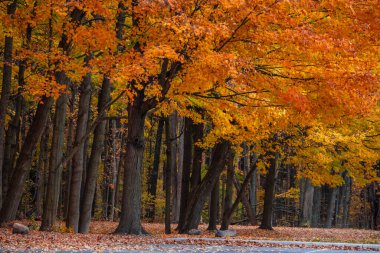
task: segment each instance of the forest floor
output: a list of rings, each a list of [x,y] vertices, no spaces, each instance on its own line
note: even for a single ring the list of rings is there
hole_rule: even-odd
[[[143,224],[144,228],[151,234],[148,236],[131,236],[115,235],[111,234],[115,229],[118,224],[114,222],[96,221],[92,222],[90,230],[90,234],[76,234],[64,232],[63,226],[57,229],[58,232],[41,232],[33,229],[38,229],[39,222],[23,221],[18,222],[30,226],[33,230],[27,235],[12,235],[11,226],[0,228],[0,251],[4,250],[29,249],[37,249],[49,251],[59,250],[143,250],[149,245],[181,244],[206,245],[221,245],[238,246],[261,247],[274,247],[271,242],[261,240],[292,241],[325,242],[357,243],[364,244],[380,244],[380,231],[352,229],[332,229],[275,227],[273,231],[268,231],[259,229],[255,226],[241,226],[235,225],[230,228],[237,231],[238,236],[224,240],[210,240],[206,238],[215,238],[215,232],[207,231],[207,225],[201,225],[200,228],[203,234],[194,236],[186,235],[179,235],[175,230],[175,225],[172,226],[172,235],[164,235],[164,224],[148,223]],[[337,245],[329,245],[329,249],[359,250],[360,247]],[[289,245],[295,247],[326,248],[326,245],[307,245]],[[171,238],[183,238],[180,240],[174,240]],[[260,240],[260,242],[251,240]],[[289,247],[288,244],[283,247]]]

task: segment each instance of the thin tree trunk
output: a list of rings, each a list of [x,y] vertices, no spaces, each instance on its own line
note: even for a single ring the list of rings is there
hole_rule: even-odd
[[[219,181],[218,179],[211,193],[211,195],[209,207],[209,225],[207,229],[212,231],[217,229],[217,223],[219,208]]]
[[[17,160],[16,166],[11,180],[10,187],[7,193],[5,200],[7,205],[2,207],[0,214],[0,224],[10,221],[15,219],[16,214],[21,198],[26,177],[31,166],[32,158],[35,151],[37,145],[45,128],[48,118],[51,107],[53,103],[53,98],[51,97],[47,98],[45,96],[38,105],[36,113],[34,117],[33,122],[26,137],[19,156]]]
[[[227,166],[227,172],[226,191],[224,200],[224,207],[221,226],[220,230],[227,230],[231,222],[232,215],[230,215],[232,206],[233,205],[232,201],[233,189],[234,166],[234,154],[230,154]]]
[[[179,136],[177,148],[177,171],[178,169],[177,176],[177,205],[174,220],[175,218],[175,223],[179,222],[180,211],[181,199],[182,179],[183,169],[184,147],[184,120],[181,116],[178,119]]]
[[[203,138],[203,134],[204,126],[203,124],[195,124],[193,128],[194,130],[194,151],[192,168],[191,179],[191,189],[192,189],[198,185],[201,181],[201,175],[202,159],[203,149],[199,147],[199,146],[195,144]]]
[[[66,225],[70,228],[76,233],[78,232],[79,219],[80,213],[80,203],[81,191],[82,175],[84,167],[84,142],[79,145],[78,151],[74,155],[72,161],[72,167],[71,184],[69,196],[69,202],[68,217]],[[87,128],[89,112],[89,102],[91,98],[91,73],[87,73],[82,83],[79,103],[77,123],[74,146],[79,144],[85,136]]]
[[[350,177],[346,175],[345,178],[345,187],[343,205],[343,218],[342,225],[343,223],[343,228],[345,228],[349,227],[349,215],[350,211],[351,195],[351,179]]]
[[[264,205],[263,216],[262,221],[260,227],[261,229],[265,229],[272,230],[273,212],[273,205],[275,193],[275,191],[276,171],[278,170],[280,162],[280,156],[278,152],[276,152],[273,158],[270,158],[270,166],[267,173],[266,178],[265,190],[264,201]]]
[[[311,226],[314,227],[318,227],[320,226],[320,222],[321,204],[321,187],[315,187],[314,189],[313,204],[312,211],[312,215]]]
[[[337,188],[330,188],[329,193],[328,203],[326,220],[325,225],[326,228],[330,228],[332,227],[332,223],[334,218],[334,214],[336,202],[337,192]]]
[[[167,118],[165,123],[166,127],[166,156],[167,158],[165,178],[166,178],[165,193],[165,233],[170,235],[171,231],[171,198],[172,180],[173,182],[172,174],[176,168],[176,122],[175,115],[172,114]]]
[[[243,190],[241,200],[242,200],[242,204],[243,204],[246,211],[247,216],[249,221],[251,225],[256,225],[256,218],[254,215],[254,213],[249,201],[245,194],[245,189],[243,189],[236,177],[235,173],[233,179],[235,187],[238,193]]]
[[[176,213],[178,205],[179,205],[177,197],[177,184],[178,186],[177,179],[177,158],[176,154],[177,146],[177,128],[178,120],[177,113],[175,112],[171,115],[170,115],[167,121],[168,122],[167,131],[167,142],[167,149],[170,146],[169,154],[167,150],[167,156],[168,162],[168,166],[170,169],[171,176],[170,174],[171,185],[170,190],[172,204],[171,213],[170,219],[175,222]]]
[[[180,213],[178,227],[177,229],[180,231],[183,231],[186,221],[186,214],[188,206],[189,193],[190,187],[190,175],[193,157],[193,153],[192,146],[193,142],[192,137],[193,126],[191,118],[185,118],[184,121],[185,126],[184,131],[184,146],[183,169],[182,175],[181,192],[181,196]]]
[[[81,209],[79,229],[79,233],[88,233],[91,217],[91,212],[96,186],[96,182],[98,174],[98,170],[104,146],[103,144],[105,139],[106,123],[105,119],[96,126],[94,131],[94,135],[90,159],[87,168],[87,177],[85,181],[84,192]],[[99,95],[98,108],[98,113],[100,114],[103,112],[104,117],[106,114],[106,110],[104,110],[106,105],[110,100],[111,82],[108,76],[103,76],[103,82],[102,87]]]
[[[2,176],[3,171],[4,153],[6,124],[5,119],[7,111],[9,100],[12,79],[13,49],[13,37],[5,35],[4,52],[4,61],[2,74],[3,74],[1,94],[0,101],[0,208],[2,207],[3,199],[2,189],[3,189],[2,183],[3,175]],[[17,5],[17,0],[15,0],[11,3],[7,5],[7,15],[11,16],[15,13]]]
[[[160,117],[158,124],[158,126],[156,136],[156,141],[155,145],[154,156],[153,167],[149,175],[148,186],[148,193],[152,199],[152,203],[149,204],[146,210],[146,217],[153,221],[155,216],[155,203],[157,188],[157,183],[159,166],[161,150],[162,137],[163,133],[164,123],[164,119]]]
[[[134,99],[128,106],[128,129],[125,165],[123,190],[121,214],[120,221],[115,233],[124,234],[134,234],[138,235],[143,233],[140,220],[141,216],[141,188],[143,164],[144,152],[144,144],[145,140],[144,135],[146,113],[143,109],[144,101],[143,103],[144,95],[143,91],[139,91],[137,95]]]

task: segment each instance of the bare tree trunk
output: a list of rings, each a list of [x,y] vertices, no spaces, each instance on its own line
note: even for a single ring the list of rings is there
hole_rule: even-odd
[[[72,161],[72,167],[71,184],[69,196],[69,202],[68,217],[66,225],[70,228],[76,233],[78,230],[80,211],[80,203],[81,191],[82,175],[84,167],[84,143],[80,143],[85,136],[87,128],[89,112],[89,102],[91,98],[91,73],[87,73],[83,81],[81,86],[81,90],[79,102],[78,114],[75,138],[74,146],[79,145],[78,151],[74,155]]]
[[[164,119],[160,118],[158,123],[158,127],[157,129],[155,146],[154,155],[153,167],[150,173],[149,172],[148,188],[148,192],[150,196],[152,199],[152,203],[149,203],[147,208],[146,211],[146,217],[150,219],[150,220],[154,220],[155,214],[155,203],[157,187],[157,183],[159,166],[161,150],[162,137],[163,133],[164,123]]]
[[[217,228],[217,223],[219,208],[219,181],[218,179],[211,193],[211,195],[209,207],[209,225],[207,229],[210,230],[216,230]]]
[[[302,218],[301,225],[304,226],[310,226],[311,224],[313,209],[313,202],[314,188],[311,184],[309,179],[305,179],[304,182],[304,195],[303,199]]]
[[[229,157],[227,167],[227,173],[226,190],[223,207],[224,207],[221,226],[220,230],[227,230],[231,222],[231,219],[232,215],[230,215],[233,203],[232,204],[233,187],[234,167],[234,154],[229,154]]]
[[[19,156],[17,160],[16,166],[11,180],[10,187],[7,193],[5,200],[7,205],[2,207],[0,214],[0,224],[7,222],[14,219],[22,196],[23,188],[26,178],[28,172],[31,166],[32,158],[35,151],[37,145],[45,128],[48,118],[51,107],[53,103],[53,98],[51,97],[48,98],[44,97],[39,105],[38,105],[36,113],[31,126],[26,137]]]
[[[85,181],[84,192],[81,209],[79,229],[79,233],[88,233],[91,218],[91,214],[92,206],[94,198],[99,165],[104,147],[103,143],[105,139],[106,125],[106,121],[104,120],[95,127],[94,134],[90,159],[87,168],[87,177]],[[106,112],[105,108],[110,99],[111,83],[109,77],[105,76],[104,75],[102,87],[99,95],[98,106],[98,114],[102,114],[102,112],[105,117]]]
[[[314,189],[313,204],[312,211],[312,215],[311,226],[314,227],[318,227],[320,226],[320,222],[321,204],[321,187],[315,187]]]
[[[345,228],[349,227],[349,218],[351,198],[351,192],[352,182],[350,177],[346,175],[345,178],[345,188],[343,200],[343,215],[342,222],[343,228]]]
[[[334,219],[334,214],[336,202],[337,192],[337,188],[330,188],[329,193],[328,204],[327,211],[327,215],[325,225],[326,228],[330,228],[332,227],[332,223]]]
[[[236,177],[235,173],[233,178],[235,187],[238,193],[243,190],[241,199],[244,207],[245,208],[248,219],[251,224],[252,225],[256,225],[256,218],[254,215],[254,213],[251,205],[245,194],[245,189],[243,189]]]
[[[177,197],[178,182],[177,181],[178,176],[177,169],[177,153],[176,155],[177,147],[177,131],[178,117],[176,112],[175,112],[171,115],[170,115],[167,121],[168,123],[169,131],[166,132],[169,133],[169,141],[171,141],[166,143],[170,145],[170,153],[167,153],[168,157],[167,158],[171,161],[167,163],[168,167],[170,167],[171,173],[170,179],[171,181],[171,190],[170,188],[171,194],[172,207],[171,212],[172,214],[170,218],[174,222],[175,222],[175,218],[177,215],[177,210],[179,205]]]
[[[5,134],[6,126],[5,119],[7,111],[9,100],[12,78],[12,69],[13,59],[12,55],[13,47],[13,37],[7,35],[5,36],[4,51],[4,57],[2,86],[0,101],[0,209],[2,206],[3,200],[2,187],[3,189],[2,183],[3,174],[2,176],[3,169],[4,156],[5,138]],[[15,13],[17,5],[17,0],[12,1],[7,7],[7,15],[11,16]]]
[[[180,211],[181,199],[182,179],[183,169],[184,147],[184,118],[180,117],[178,117],[178,125],[179,133],[176,135],[179,135],[178,143],[177,148],[177,171],[178,169],[177,176],[177,205],[174,219],[176,224],[177,223],[179,222]]]
[[[194,152],[192,168],[191,179],[191,189],[192,189],[198,185],[201,181],[201,175],[202,159],[203,149],[197,146],[196,143],[202,139],[203,137],[204,124],[195,124],[193,130],[194,128]]]
[[[280,156],[278,152],[276,152],[273,158],[270,158],[270,166],[267,173],[266,178],[265,190],[264,201],[264,208],[262,221],[260,227],[261,229],[265,229],[272,230],[273,212],[273,205],[275,193],[275,191],[276,171],[278,170],[280,163]]]
[[[143,164],[144,152],[144,141],[145,143],[144,133],[146,113],[143,109],[144,100],[144,95],[143,91],[139,91],[137,96],[134,98],[133,102],[128,105],[128,124],[127,147],[126,151],[124,179],[121,214],[120,221],[115,233],[124,234],[134,234],[138,235],[143,233],[140,220],[141,208],[141,188]]]
[[[171,192],[173,179],[172,174],[176,168],[176,122],[175,115],[172,114],[167,118],[165,123],[166,127],[166,156],[167,158],[165,178],[166,178],[165,183],[166,181],[165,188],[165,233],[170,235],[171,231]]]
[[[184,228],[186,221],[186,214],[188,206],[189,195],[190,187],[190,175],[192,164],[193,156],[192,143],[193,145],[192,134],[193,126],[191,118],[185,118],[184,121],[185,126],[184,131],[184,146],[183,169],[182,175],[181,192],[181,198],[180,213],[178,227],[177,229],[180,231]]]

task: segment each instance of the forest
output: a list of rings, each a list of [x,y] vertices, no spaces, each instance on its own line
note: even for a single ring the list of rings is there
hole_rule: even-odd
[[[197,233],[200,224],[207,224],[209,230],[227,230],[233,225],[253,225],[270,231],[279,227],[346,228],[380,229],[380,5],[378,0],[267,0],[6,0],[0,2],[1,97],[0,102],[0,223],[4,227],[18,219],[38,222],[38,230],[77,233],[88,233],[92,221],[114,221],[118,224],[113,233],[138,235],[150,233],[144,224],[153,222],[164,224],[165,233]]]

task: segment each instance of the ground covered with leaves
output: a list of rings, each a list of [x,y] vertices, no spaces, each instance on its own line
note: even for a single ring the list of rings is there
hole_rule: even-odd
[[[250,242],[245,240],[270,240],[328,242],[365,243],[380,243],[380,231],[363,230],[353,229],[331,229],[277,227],[272,231],[261,230],[253,226],[232,226],[231,228],[237,231],[238,236],[233,238],[226,238],[226,240],[210,241],[201,240],[198,238],[214,238],[215,231],[207,231],[207,225],[201,225],[200,228],[203,234],[195,236],[185,235],[179,235],[175,230],[174,224],[172,235],[164,235],[164,224],[144,224],[144,228],[151,234],[147,236],[135,236],[115,235],[111,233],[116,229],[117,223],[111,222],[92,222],[90,234],[76,234],[65,232],[41,232],[37,230],[33,230],[27,235],[13,235],[11,227],[0,228],[0,246],[4,250],[27,249],[37,249],[49,251],[60,250],[122,250],[129,250],[133,249],[142,250],[146,249],[150,245],[177,244],[218,245],[262,247],[280,247],[269,243]],[[33,229],[38,229],[38,224],[27,221],[19,222],[28,225]],[[347,250],[356,248],[342,246],[331,246],[330,248]],[[170,238],[187,238],[186,240],[174,241]],[[288,245],[285,247],[306,247],[299,245]],[[321,246],[307,246],[310,247],[318,248]]]

